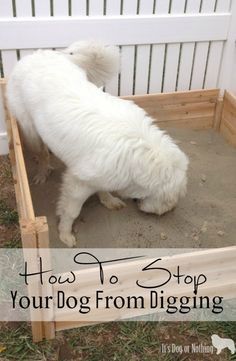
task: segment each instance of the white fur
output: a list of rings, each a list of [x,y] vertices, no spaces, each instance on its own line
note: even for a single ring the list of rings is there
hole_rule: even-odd
[[[91,41],[80,41],[72,44],[62,52],[67,55],[69,60],[70,60],[80,67],[85,70],[88,80],[100,87],[104,86],[119,70],[119,51],[118,47],[112,46],[104,46],[104,44]]]
[[[66,57],[52,51],[38,51],[32,55],[23,58],[16,66],[9,80],[7,88],[7,97],[10,110],[17,119],[26,136],[34,142],[37,134],[54,154],[66,164],[67,170],[64,176],[60,198],[58,204],[58,214],[60,218],[59,231],[60,239],[69,246],[75,245],[75,239],[71,232],[74,219],[78,216],[83,205],[87,198],[94,193],[115,191],[123,197],[135,198],[139,199],[139,208],[145,212],[155,213],[159,215],[171,210],[176,204],[180,196],[185,194],[187,180],[186,175],[188,161],[185,155],[172,140],[169,136],[155,126],[151,118],[140,108],[133,103],[104,93],[88,80],[86,72],[73,63]],[[103,193],[99,193],[100,199],[104,201]]]
[[[234,354],[236,350],[235,345],[233,340],[228,338],[222,338],[215,334],[211,336],[212,341],[212,345],[217,349],[217,355],[219,355],[223,349],[228,348],[231,352],[231,354]]]

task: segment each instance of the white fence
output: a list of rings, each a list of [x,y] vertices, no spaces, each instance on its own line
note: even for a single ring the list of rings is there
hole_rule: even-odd
[[[17,60],[38,48],[63,48],[74,41],[84,39],[97,39],[120,46],[122,58],[120,74],[106,87],[106,91],[116,95],[145,94],[150,93],[167,92],[218,87],[232,89],[234,84],[232,80],[232,74],[236,73],[235,62],[236,18],[236,0],[60,0],[0,0],[0,53],[1,75],[7,78]],[[0,154],[6,151],[6,136],[2,110],[0,104]]]

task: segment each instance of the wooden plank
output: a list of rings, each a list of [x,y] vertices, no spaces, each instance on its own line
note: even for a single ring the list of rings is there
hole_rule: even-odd
[[[191,118],[183,119],[182,118],[174,120],[168,120],[168,119],[164,121],[160,120],[157,120],[157,124],[160,128],[164,129],[171,128],[181,128],[197,130],[210,129],[213,127],[214,117],[212,116],[206,116],[205,118],[204,113],[203,115],[195,118]]]
[[[221,122],[222,118],[223,106],[223,97],[219,97],[219,99],[217,100],[215,112],[214,125],[215,126],[213,126],[216,131],[219,131],[220,129]]]
[[[24,159],[18,127],[15,119],[10,115],[10,122],[12,130],[14,150],[15,154],[16,162],[16,169],[18,181],[20,189],[20,200],[21,204],[20,207],[21,211],[20,216],[22,219],[31,220],[35,220],[34,210],[33,207],[31,195],[28,180],[26,170]]]
[[[178,92],[162,94],[155,94],[139,96],[124,97],[122,98],[129,100],[133,100],[137,104],[142,107],[154,107],[167,104],[181,104],[190,103],[209,102],[216,103],[218,98],[219,93],[219,89],[213,89],[209,90],[203,90],[183,92]]]
[[[235,147],[236,147],[236,132],[232,132],[234,131],[229,127],[229,125],[225,120],[223,117],[223,121],[221,125],[220,131],[221,133],[228,142],[229,143]]]
[[[232,144],[234,146],[236,146],[236,96],[235,96],[231,93],[227,91],[226,91],[224,96],[223,103],[222,119],[220,127],[220,131],[228,142]]]
[[[15,18],[14,21],[3,17],[0,23],[0,31],[1,35],[0,48],[4,50],[17,49],[15,48],[25,49],[59,47],[63,47],[75,41],[82,40],[87,40],[94,38],[101,40],[109,44],[127,45],[138,44],[158,44],[188,42],[197,41],[201,42],[226,40],[228,35],[228,29],[231,17],[230,14],[215,13],[217,14],[201,14],[197,16],[194,14],[156,15],[132,15],[120,16],[62,17],[58,18],[56,17],[46,18],[38,17],[36,22],[34,18]]]
[[[46,217],[36,217],[36,228],[38,252],[38,256],[42,258],[44,266],[46,270],[52,269],[51,260],[51,255],[49,247],[49,232],[48,225]],[[44,338],[49,339],[53,339],[55,336],[54,309],[43,309],[42,314],[43,312],[43,324]],[[47,280],[52,274],[52,272],[46,274],[47,275],[45,280],[44,285],[41,289],[41,293],[42,297],[51,296],[53,295],[52,285],[48,284]]]
[[[205,102],[207,103],[200,103],[188,104],[178,107],[170,109],[166,108],[167,109],[161,108],[157,108],[156,111],[153,111],[152,116],[154,116],[157,120],[162,121],[171,120],[186,119],[205,117],[212,117],[213,119],[215,112],[215,104],[209,103]]]
[[[86,326],[90,326],[98,324],[97,322],[85,322],[71,321],[69,322],[57,321],[55,324],[56,331],[68,330],[73,328],[77,328]]]
[[[198,295],[210,296],[215,295],[216,289],[218,293],[223,294],[225,299],[230,299],[235,297],[236,287],[236,280],[233,276],[236,271],[236,265],[235,261],[236,253],[236,247],[227,247],[227,248],[204,250],[161,258],[161,267],[166,267],[172,274],[176,270],[177,266],[181,265],[183,274],[198,274],[200,269],[202,273],[206,275],[208,283],[198,289]],[[114,297],[118,295],[125,296],[128,294],[137,295],[141,295],[146,299],[148,295],[148,290],[135,288],[137,278],[143,285],[160,284],[160,280],[164,281],[162,277],[158,272],[151,275],[142,271],[143,268],[155,260],[155,258],[152,259],[140,259],[137,261],[104,266],[104,273],[109,275],[116,274],[122,284],[113,285],[109,284],[100,287],[104,292]],[[70,284],[62,285],[55,285],[54,290],[54,296],[58,290],[63,290],[66,295],[72,295],[76,297],[81,293],[82,288],[88,297],[91,295],[91,300],[94,300],[94,288],[98,287],[97,268],[98,267],[75,272],[76,278],[80,280],[79,285]],[[111,321],[135,316],[135,311],[132,309],[122,309],[122,311],[115,309],[107,310],[106,314],[103,312],[99,313],[97,308],[91,308],[90,313],[86,315],[86,321],[97,322]],[[193,290],[189,290],[189,285],[179,285],[176,280],[172,279],[165,287],[165,295],[179,296],[183,294],[188,295],[193,294]],[[79,314],[77,310],[56,310],[55,316],[56,324],[67,321],[71,321],[74,325],[76,320],[81,323],[83,317]],[[142,315],[148,311],[139,309],[136,314]]]
[[[30,268],[31,272],[38,272],[37,242],[35,224],[35,222],[31,222],[27,220],[21,219],[20,222],[21,235],[24,258]],[[30,312],[31,324],[33,340],[34,342],[38,342],[42,341],[43,337],[44,337],[43,326],[42,322],[38,320],[42,319],[42,310],[38,309],[34,309],[30,308]],[[41,293],[41,287],[39,283],[34,282],[30,279],[28,282],[27,290],[29,296],[34,296],[39,297]]]
[[[236,108],[236,96],[232,93],[228,91],[225,91],[224,100],[230,104],[235,108]]]
[[[185,127],[193,129],[205,129],[212,128],[215,117],[215,110],[219,92],[216,88],[211,90],[182,92],[178,92],[163,94],[155,94],[143,96],[124,97],[124,99],[133,100],[136,104],[144,109],[152,117],[156,120],[157,124],[164,128],[169,127]]]

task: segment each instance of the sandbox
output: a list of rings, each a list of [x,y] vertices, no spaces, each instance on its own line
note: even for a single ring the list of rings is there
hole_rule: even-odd
[[[190,162],[188,177],[188,189],[186,197],[180,200],[176,209],[160,217],[140,212],[137,207],[136,202],[131,200],[127,201],[127,207],[118,211],[111,211],[102,206],[96,196],[91,197],[84,205],[81,213],[74,225],[74,231],[78,238],[77,247],[87,248],[112,247],[150,248],[173,247],[197,248],[204,247],[219,247],[235,245],[236,216],[236,194],[235,190],[236,178],[236,169],[235,165],[236,149],[229,145],[222,137],[212,129],[204,130],[196,130],[180,128],[171,128],[167,131],[179,144],[182,150],[188,155]],[[61,175],[64,169],[63,165],[57,160],[53,159],[54,170],[46,183],[42,185],[36,185],[31,182],[36,171],[37,166],[28,155],[26,163],[30,181],[30,186],[34,208],[36,216],[46,216],[49,224],[49,231],[50,247],[64,247],[63,243],[59,240],[57,230],[57,222],[55,211],[61,180]]]
[[[206,248],[208,249],[162,259],[171,270],[178,262],[195,272],[216,273],[217,277],[204,288],[204,295],[223,292],[227,300],[235,297],[236,282],[233,276],[225,279],[223,270],[227,270],[231,276],[235,272],[236,248],[234,234],[235,229],[236,199],[235,187],[236,173],[235,163],[236,153],[236,115],[236,98],[227,91],[222,98],[218,89],[130,97],[151,115],[160,127],[168,131],[190,158],[188,191],[186,197],[180,201],[175,210],[161,217],[141,213],[132,199],[127,202],[128,207],[119,211],[109,211],[100,204],[95,196],[90,198],[83,207],[80,217],[75,222],[74,229],[79,238],[77,246],[93,248],[105,247],[150,248],[154,247],[195,248]],[[31,181],[35,171],[35,164],[26,150],[24,157],[21,140],[16,120],[6,110],[6,117],[9,139],[9,149],[15,186],[16,197],[19,214],[23,248],[34,248],[36,252],[29,260],[36,271],[42,250],[51,247],[64,247],[58,239],[55,209],[63,165],[54,160],[55,169],[45,185],[33,185]],[[72,309],[65,322],[62,311],[54,309],[50,311],[50,318],[45,318],[43,312],[40,322],[31,322],[34,342],[55,337],[55,331],[86,325],[91,322],[76,321],[74,312]],[[137,262],[140,270],[149,263],[157,260],[148,258],[142,261],[117,263],[116,271],[125,275],[122,291],[128,290],[137,277]],[[90,270],[89,275],[85,275],[87,288],[94,286],[97,276],[97,268]],[[29,294],[42,294],[43,290],[39,284],[36,289],[28,288]],[[118,309],[109,321],[120,319],[121,315]],[[171,290],[173,295],[180,295],[182,291],[181,287]],[[128,310],[122,313],[122,318],[132,317]],[[83,289],[76,289],[72,290],[76,297]],[[50,293],[55,295],[56,289],[52,284]],[[47,260],[50,265],[50,251],[47,249]],[[5,82],[1,80],[1,87],[4,93]],[[107,273],[114,266],[106,266]],[[139,272],[139,277],[145,277],[145,275]],[[151,280],[155,282],[155,275]]]

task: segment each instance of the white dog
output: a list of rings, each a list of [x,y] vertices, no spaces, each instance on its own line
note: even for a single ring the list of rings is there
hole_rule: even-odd
[[[72,231],[72,223],[79,214],[84,203],[92,194],[97,193],[102,203],[109,208],[119,208],[125,205],[119,198],[113,197],[109,192],[115,191],[122,197],[139,199],[139,208],[143,211],[160,215],[172,209],[177,203],[179,197],[185,195],[187,179],[186,174],[188,163],[188,159],[171,138],[158,128],[144,111],[133,103],[107,94],[97,87],[110,77],[118,63],[114,55],[106,62],[110,64],[108,71],[92,68],[90,63],[86,69],[84,62],[80,65],[80,55],[73,52],[73,46],[66,55],[51,51],[38,51],[18,62],[9,80],[7,88],[7,97],[10,110],[17,119],[24,134],[33,146],[42,149],[42,141],[59,158],[66,164],[67,170],[64,176],[57,212],[60,217],[59,230],[59,238],[70,247],[74,246],[76,241]],[[82,43],[81,52],[86,53],[86,44]],[[100,63],[107,63],[102,59]],[[96,58],[99,64],[99,55]]]
[[[231,354],[234,354],[236,350],[235,347],[234,341],[231,339],[225,338],[221,338],[217,335],[215,334],[211,336],[212,341],[212,345],[217,349],[217,355],[219,355],[223,349],[228,348],[231,352]]]

